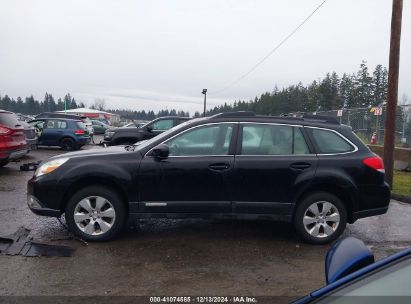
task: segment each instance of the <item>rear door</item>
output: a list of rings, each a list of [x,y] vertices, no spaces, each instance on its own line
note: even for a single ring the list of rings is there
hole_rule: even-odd
[[[313,180],[317,165],[317,156],[310,149],[306,141],[302,127],[298,126],[263,123],[241,123],[239,133],[237,152],[235,163],[235,174],[231,190],[233,202],[233,212],[240,214],[253,214],[257,215],[266,214],[274,218],[283,219],[289,218],[293,209],[293,195],[303,186]]]

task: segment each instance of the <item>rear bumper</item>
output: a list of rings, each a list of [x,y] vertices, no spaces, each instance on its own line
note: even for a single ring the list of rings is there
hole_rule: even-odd
[[[358,219],[372,216],[379,215],[386,213],[388,209],[391,197],[390,189],[389,185],[384,181],[381,185],[375,186],[376,185],[368,186],[364,186],[360,187],[359,191],[361,199],[362,204],[362,208],[358,209],[353,212],[352,217],[350,222],[353,223]]]
[[[11,150],[0,150],[0,160],[3,161],[10,161],[18,159],[25,156],[29,151],[29,146],[25,144],[24,148],[17,149]]]
[[[77,137],[77,145],[85,145],[90,143],[91,139],[91,137],[89,136],[80,136],[82,137]]]
[[[355,212],[353,214],[353,222],[361,218],[369,217],[378,215],[385,214],[388,210],[388,206],[386,207],[378,208],[366,210]]]

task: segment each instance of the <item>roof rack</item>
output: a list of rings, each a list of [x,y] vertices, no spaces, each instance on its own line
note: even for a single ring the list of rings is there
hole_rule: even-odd
[[[245,117],[252,117],[257,115],[254,112],[250,111],[237,111],[235,112],[228,112],[216,114],[210,117],[215,118],[229,118],[234,117],[232,118]]]
[[[327,123],[339,125],[340,124],[338,120],[335,118],[330,116],[318,115],[306,114],[301,117],[306,121],[315,121]]]

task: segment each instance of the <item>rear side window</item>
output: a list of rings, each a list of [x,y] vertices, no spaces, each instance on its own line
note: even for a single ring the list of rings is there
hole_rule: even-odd
[[[280,155],[303,154],[309,154],[310,152],[299,127],[294,127],[290,126],[262,124],[254,125],[244,125],[243,130],[241,155]]]
[[[311,132],[313,139],[317,147],[319,154],[329,154],[342,153],[354,151],[354,147],[338,134],[332,131],[323,129],[318,129],[312,128]]]
[[[18,119],[18,117],[13,113],[6,113],[2,112],[4,113],[0,113],[0,124],[6,126],[13,128],[17,125],[21,125],[21,124]]]
[[[49,120],[47,123],[47,128],[50,129],[66,129],[67,127],[67,123],[66,121],[54,120]]]

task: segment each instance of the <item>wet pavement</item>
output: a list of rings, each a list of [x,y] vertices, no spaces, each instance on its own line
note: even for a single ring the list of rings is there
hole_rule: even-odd
[[[0,256],[0,295],[149,295],[216,295],[285,296],[298,297],[324,285],[324,256],[330,246],[314,246],[301,243],[295,236],[289,224],[255,221],[179,220],[145,220],[129,222],[125,232],[116,240],[104,243],[91,243],[87,245],[73,238],[56,219],[36,216],[26,208],[26,183],[34,172],[19,172],[19,164],[12,163],[0,169],[0,235],[12,234],[20,227],[30,228],[32,237],[37,241],[74,247],[76,251],[72,257],[46,257]],[[360,220],[346,228],[345,234],[360,238],[373,250],[377,258],[384,257],[411,245],[411,206],[393,201],[387,214]],[[22,162],[42,160],[62,152],[58,149],[40,149],[31,153]],[[100,147],[88,146],[87,149]]]

